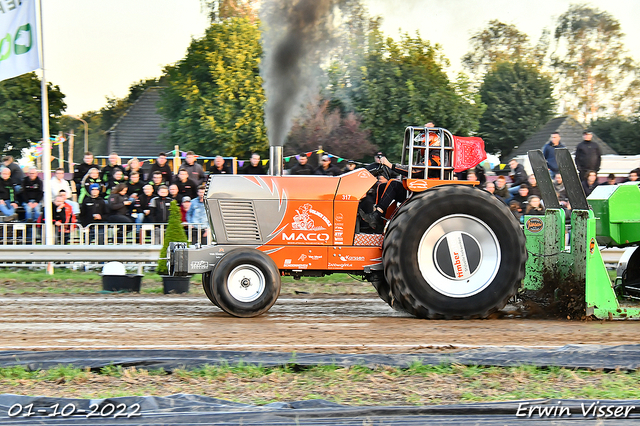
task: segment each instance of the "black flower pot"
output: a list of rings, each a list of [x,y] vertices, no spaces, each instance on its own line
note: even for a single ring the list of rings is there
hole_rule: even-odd
[[[121,291],[136,292],[140,293],[142,275],[132,274],[125,275],[102,275],[103,290],[106,291],[117,292]]]
[[[181,294],[189,292],[190,276],[174,276],[162,275],[164,294]]]

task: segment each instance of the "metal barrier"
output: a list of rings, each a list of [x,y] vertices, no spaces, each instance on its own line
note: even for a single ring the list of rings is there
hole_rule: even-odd
[[[139,224],[129,223],[95,223],[84,227],[79,224],[61,224],[54,227],[55,245],[89,245],[93,246],[114,245],[122,246],[131,245],[163,245],[166,224],[143,223]],[[34,223],[8,222],[10,223],[0,223],[0,246],[33,245],[43,245],[43,224]],[[211,233],[207,224],[197,224],[183,223],[189,244],[197,244],[206,245],[212,242]]]

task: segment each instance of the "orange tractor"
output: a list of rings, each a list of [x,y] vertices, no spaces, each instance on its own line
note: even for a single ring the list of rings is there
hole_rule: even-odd
[[[168,251],[168,264],[171,275],[202,274],[204,290],[211,301],[227,313],[240,317],[253,317],[268,311],[279,295],[282,276],[322,276],[338,272],[361,276],[373,284],[381,298],[395,309],[403,310],[420,318],[483,318],[503,307],[519,288],[525,272],[526,252],[523,231],[505,204],[469,182],[453,180],[454,171],[475,166],[486,157],[482,140],[478,138],[458,138],[445,129],[411,126],[406,129],[401,163],[397,168],[407,170],[402,182],[407,191],[407,198],[389,217],[382,234],[360,233],[359,202],[377,181],[370,171],[360,168],[339,177],[317,176],[281,176],[279,170],[272,170],[272,176],[218,175],[210,177],[206,189],[206,209],[216,242],[204,247],[188,247],[183,243],[172,243]],[[282,165],[282,147],[271,147],[271,164]],[[437,156],[438,162],[428,160]]]

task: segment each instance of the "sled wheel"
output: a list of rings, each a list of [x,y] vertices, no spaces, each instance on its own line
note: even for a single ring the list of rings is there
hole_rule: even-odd
[[[383,259],[386,277],[395,300],[408,312],[420,318],[443,318],[447,319],[468,318],[483,318],[504,307],[520,286],[525,273],[526,252],[524,234],[517,221],[506,206],[487,192],[461,185],[446,185],[417,194],[403,206],[389,224],[383,244]]]
[[[202,286],[205,293],[208,298],[212,303],[218,307],[219,307],[218,303],[213,296],[212,291],[211,293],[212,280],[211,282],[212,272],[207,272],[202,274]]]
[[[212,297],[220,308],[229,314],[239,317],[255,317],[269,310],[276,300],[279,294],[281,285],[279,271],[272,259],[265,254],[255,249],[243,248],[229,252],[221,259],[213,270],[211,282],[211,291]]]

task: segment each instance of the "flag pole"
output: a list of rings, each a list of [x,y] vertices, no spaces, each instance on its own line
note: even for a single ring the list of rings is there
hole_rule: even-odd
[[[44,226],[45,236],[44,240],[46,245],[54,245],[54,239],[52,213],[51,172],[51,144],[49,126],[49,108],[47,84],[45,73],[44,51],[43,44],[44,39],[43,26],[42,0],[37,0],[39,7],[40,41],[39,46],[42,75],[41,84],[42,118],[42,126],[43,148],[42,160],[44,195]],[[52,273],[52,269],[50,266],[47,272]]]

